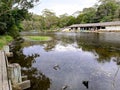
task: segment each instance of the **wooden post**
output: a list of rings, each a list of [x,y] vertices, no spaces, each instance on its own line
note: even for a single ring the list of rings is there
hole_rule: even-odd
[[[27,80],[27,76],[21,76],[21,68],[19,64],[15,63],[11,64],[9,64],[8,67],[8,71],[9,79],[11,80],[12,84],[14,87],[15,88],[21,88],[22,90],[25,89],[30,88],[30,80]],[[24,80],[25,81],[22,80],[23,78]]]
[[[15,63],[13,64],[9,64],[8,67],[8,74],[10,79],[12,83],[12,84],[21,83],[22,82],[21,73],[21,68],[19,64]]]
[[[7,45],[3,47],[3,51],[4,50],[7,57],[12,57],[13,55],[12,51],[11,53],[9,47],[9,45],[8,47]]]
[[[23,89],[31,88],[30,87],[30,80],[25,80],[27,81],[24,81],[20,83],[19,82],[19,87]]]

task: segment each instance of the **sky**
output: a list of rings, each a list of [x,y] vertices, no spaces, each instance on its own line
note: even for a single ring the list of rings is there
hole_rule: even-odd
[[[84,7],[85,8],[90,7],[94,5],[95,5],[95,2],[96,4],[98,0],[40,0],[39,4],[35,6],[35,7],[28,11],[35,13],[33,14],[41,15],[41,13],[44,9],[48,9],[54,12],[56,12],[54,13],[58,16],[66,13],[69,15],[73,15],[72,14],[77,11],[82,11]]]

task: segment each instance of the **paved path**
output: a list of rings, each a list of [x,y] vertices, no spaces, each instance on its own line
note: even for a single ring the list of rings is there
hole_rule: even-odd
[[[9,83],[9,82],[7,74],[7,67],[6,69],[7,64],[6,66],[6,61],[4,51],[0,51],[0,90],[11,90]]]

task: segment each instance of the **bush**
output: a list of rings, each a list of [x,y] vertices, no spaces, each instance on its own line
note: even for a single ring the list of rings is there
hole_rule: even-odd
[[[3,46],[7,44],[14,39],[10,36],[6,35],[4,36],[0,36],[0,48],[1,50]]]

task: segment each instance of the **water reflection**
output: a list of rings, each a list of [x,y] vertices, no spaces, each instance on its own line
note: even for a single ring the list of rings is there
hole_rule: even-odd
[[[68,90],[87,90],[85,89],[92,90],[120,90],[119,84],[120,76],[118,68],[120,63],[120,43],[118,42],[120,39],[116,37],[111,37],[112,35],[108,33],[60,33],[57,33],[53,34],[48,34],[48,36],[52,36],[53,40],[46,42],[29,42],[27,41],[22,44],[21,47],[18,48],[19,50],[14,49],[15,55],[17,62],[21,64],[22,68],[24,74],[27,74],[29,78],[30,78],[32,83],[32,88],[31,86],[30,90],[59,90],[63,89]],[[117,36],[119,36],[120,34],[113,33]],[[14,57],[11,62],[14,62]],[[18,46],[21,44],[17,44]]]
[[[63,45],[65,44],[60,45],[62,44],[61,43],[57,44],[54,48],[51,49],[54,51],[60,52],[71,51],[82,51],[81,47],[80,49],[79,49],[76,43],[70,44]]]
[[[14,56],[15,57],[10,57],[9,60],[10,63],[19,63],[21,65],[22,69],[22,73],[23,75],[27,75],[29,80],[31,80],[31,88],[27,89],[28,90],[48,90],[49,87],[50,89],[50,79],[43,74],[40,70],[38,72],[37,68],[32,67],[32,64],[36,62],[35,59],[36,58],[40,56],[40,54],[32,52],[30,55],[30,53],[27,55],[24,54],[22,50],[22,44],[23,43],[19,42],[19,40],[15,40],[11,46],[11,51],[13,52]],[[15,46],[12,46],[13,45]]]
[[[98,58],[96,59],[100,62],[104,62],[103,63],[107,61],[110,62],[111,58],[113,57],[118,58],[116,57],[120,57],[120,33],[82,33],[78,34],[72,33],[74,34],[69,33],[71,34],[68,33],[67,35],[65,34],[64,33],[59,35],[59,32],[57,35],[59,36],[56,36],[60,38],[61,36],[60,42],[61,40],[64,44],[68,44],[69,42],[69,44],[73,43],[73,42],[77,44],[79,48],[82,48],[82,50],[87,51],[89,51],[95,54],[96,57],[96,54]],[[116,37],[113,37],[114,36]]]
[[[14,57],[10,57],[9,60],[9,62],[14,63],[15,63],[15,62],[20,64],[22,67],[26,67],[27,68],[31,67],[33,62],[35,62],[35,58],[41,56],[39,54],[35,53],[32,54],[27,56],[23,54],[22,47],[21,43],[22,45],[22,43],[18,41],[20,40],[15,40],[13,43],[15,44],[11,44],[10,48],[11,46],[11,50],[13,53]],[[23,64],[23,62],[24,62],[24,63]]]
[[[30,69],[25,70],[27,69],[23,70],[25,69],[22,70],[24,74],[28,76],[29,77],[27,78],[31,80],[31,88],[27,89],[28,90],[48,90],[50,87],[50,83],[51,85],[50,80],[49,78],[45,76],[46,75],[42,73],[35,68],[28,68]]]

